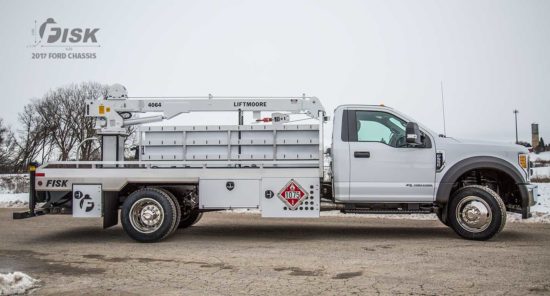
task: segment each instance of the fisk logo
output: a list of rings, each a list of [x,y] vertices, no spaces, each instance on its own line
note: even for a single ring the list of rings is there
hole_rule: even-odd
[[[80,209],[87,211],[85,212],[90,212],[94,207],[95,205],[91,198],[88,194],[84,194],[80,191],[76,191],[74,194],[74,198],[81,201],[79,203]]]
[[[68,180],[47,180],[46,185],[46,187],[67,187],[67,184]]]
[[[48,18],[45,22],[42,23],[38,29],[38,34],[40,41],[35,43],[50,44],[68,44],[72,45],[81,44],[97,44],[98,42],[96,35],[100,29],[98,28],[68,28],[60,25],[52,18]]]

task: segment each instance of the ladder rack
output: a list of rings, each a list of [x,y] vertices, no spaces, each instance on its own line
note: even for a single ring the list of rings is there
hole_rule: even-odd
[[[160,161],[202,161],[206,160],[237,161],[251,160],[264,161],[283,161],[287,164],[291,161],[298,160],[320,160],[320,132],[318,124],[287,124],[285,125],[216,125],[194,126],[155,126],[139,127],[139,144],[140,148],[139,159],[143,161],[149,160]]]

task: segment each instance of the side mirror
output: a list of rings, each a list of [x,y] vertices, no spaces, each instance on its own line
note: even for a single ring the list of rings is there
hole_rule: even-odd
[[[406,143],[414,146],[421,145],[422,145],[421,133],[417,123],[413,122],[408,122],[406,128]]]

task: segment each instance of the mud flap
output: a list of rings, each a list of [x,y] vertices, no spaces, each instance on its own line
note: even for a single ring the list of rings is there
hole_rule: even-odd
[[[118,193],[116,192],[104,192],[103,203],[103,228],[105,229],[118,224],[118,210],[119,206]]]
[[[530,207],[532,203],[534,191],[536,190],[532,188],[520,183],[519,188],[522,199],[522,210],[521,208],[522,219],[527,219],[531,217],[532,217]]]

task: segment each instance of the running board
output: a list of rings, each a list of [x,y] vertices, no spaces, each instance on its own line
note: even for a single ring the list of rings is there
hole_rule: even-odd
[[[404,203],[399,205],[395,205],[391,208],[385,208],[379,204],[351,204],[335,203],[323,201],[321,203],[321,211],[331,211],[338,210],[342,213],[359,214],[426,214],[435,213],[437,209],[434,205],[423,204],[413,203]]]
[[[354,209],[345,209],[341,210],[342,213],[359,214],[429,214],[434,212],[430,210],[382,210],[370,209],[356,208]]]

